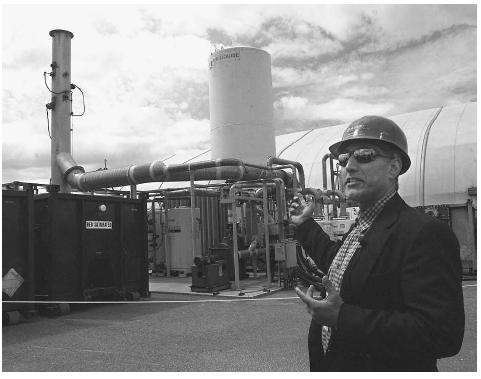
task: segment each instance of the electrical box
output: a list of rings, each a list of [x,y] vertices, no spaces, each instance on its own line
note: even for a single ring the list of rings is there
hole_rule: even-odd
[[[285,240],[274,244],[275,261],[281,261],[285,262],[285,268],[297,267],[297,259],[296,255],[297,247],[297,241],[293,240]]]
[[[286,264],[286,268],[296,267],[297,265],[297,254],[296,256],[297,250],[297,241],[293,240],[289,240],[285,241],[285,248]]]
[[[194,216],[194,232],[192,226],[192,215],[190,206],[177,208],[169,209],[167,218],[168,226],[168,246],[170,257],[170,270],[179,272],[185,274],[191,273],[194,256],[202,256],[201,247],[200,220],[200,209],[195,207]]]
[[[284,243],[280,242],[278,243],[274,243],[274,253],[275,261],[284,261],[285,259],[285,248]]]

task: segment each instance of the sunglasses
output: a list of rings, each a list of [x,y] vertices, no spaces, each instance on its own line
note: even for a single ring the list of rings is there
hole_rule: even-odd
[[[352,155],[358,163],[369,163],[373,161],[378,157],[384,157],[389,158],[389,156],[381,154],[373,148],[361,148],[349,153],[343,153],[338,155],[338,159],[340,167],[345,167],[347,164]]]

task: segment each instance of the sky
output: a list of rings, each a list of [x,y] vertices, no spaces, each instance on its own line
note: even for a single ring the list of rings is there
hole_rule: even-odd
[[[367,114],[394,115],[476,100],[477,84],[476,5],[175,5],[2,5],[2,183],[17,181],[48,183],[50,176],[50,142],[48,134],[46,104],[50,102],[50,94],[44,83],[43,72],[50,72],[52,53],[50,29],[64,29],[72,32],[72,82],[81,88],[85,96],[85,115],[72,118],[72,149],[74,159],[89,172],[103,167],[106,159],[108,168],[116,168],[163,159],[168,163],[181,163],[209,149],[209,114],[208,57],[215,49],[237,46],[251,46],[266,50],[271,56],[275,135],[345,123]],[[73,90],[73,112],[79,115],[83,110],[81,92]]]

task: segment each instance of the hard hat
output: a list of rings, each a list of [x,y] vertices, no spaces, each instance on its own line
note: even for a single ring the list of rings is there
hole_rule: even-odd
[[[342,140],[330,146],[329,149],[336,158],[348,142],[355,140],[366,140],[371,142],[386,143],[396,148],[402,156],[402,167],[400,175],[407,171],[411,163],[408,153],[407,139],[404,133],[396,123],[387,118],[379,116],[365,116],[352,122],[343,133]]]

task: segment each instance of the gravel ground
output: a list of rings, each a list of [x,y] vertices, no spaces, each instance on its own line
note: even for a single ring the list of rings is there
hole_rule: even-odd
[[[2,328],[2,371],[31,371],[35,372],[64,371],[280,371],[308,371],[307,344],[307,335],[309,316],[293,291],[283,291],[260,299],[246,300],[181,295],[153,294],[151,301],[175,301],[162,303],[137,302],[128,304],[73,305],[71,314],[53,318],[38,315],[31,321]],[[464,282],[466,317],[466,331],[462,350],[457,356],[439,361],[439,371],[476,371],[476,282]]]

